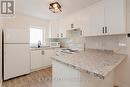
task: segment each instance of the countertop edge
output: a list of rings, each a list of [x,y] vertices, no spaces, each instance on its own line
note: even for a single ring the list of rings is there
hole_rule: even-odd
[[[80,67],[70,64],[67,63],[57,59],[55,57],[51,57],[52,60],[59,62],[68,66],[77,70],[82,71],[94,76],[94,77],[98,77],[100,79],[104,79],[108,76],[106,75],[109,75],[110,72],[119,65],[121,64],[121,62],[125,60],[128,56],[127,54],[124,58],[123,58],[117,63],[112,67],[114,68],[111,68],[108,72],[103,75],[93,72],[89,71],[90,70],[85,70]],[[121,55],[123,55],[122,53]]]
[[[85,70],[81,68],[71,64],[66,63],[57,59],[53,57],[50,58],[53,60],[59,62],[68,66],[72,68],[80,71],[85,72],[89,74],[99,78],[100,79],[105,79],[105,76],[103,76],[94,72],[88,71],[90,70]]]

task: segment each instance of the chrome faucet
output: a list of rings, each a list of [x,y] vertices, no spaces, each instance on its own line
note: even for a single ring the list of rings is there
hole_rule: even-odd
[[[41,46],[41,41],[38,41],[38,48],[42,47]]]

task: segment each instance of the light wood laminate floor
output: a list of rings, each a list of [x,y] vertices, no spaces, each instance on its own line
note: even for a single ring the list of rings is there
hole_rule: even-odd
[[[52,80],[51,82],[52,74],[52,69],[51,68],[47,68],[47,69],[40,70],[32,73],[28,75],[23,76],[8,80],[3,82],[2,87],[53,87],[51,86],[52,84]]]

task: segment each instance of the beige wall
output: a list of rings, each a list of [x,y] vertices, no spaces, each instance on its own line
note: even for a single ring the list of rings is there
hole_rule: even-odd
[[[11,29],[15,28],[16,29],[29,29],[31,25],[32,26],[40,27],[44,29],[45,29],[46,34],[46,38],[48,38],[49,26],[49,21],[47,20],[45,20],[31,16],[26,15],[22,14],[15,14],[17,15],[13,18],[4,18],[3,20],[3,24],[2,28],[4,29],[8,28]]]

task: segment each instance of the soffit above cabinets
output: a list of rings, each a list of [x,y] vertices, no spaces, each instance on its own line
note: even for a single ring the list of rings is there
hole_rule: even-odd
[[[101,1],[99,0],[56,0],[61,4],[62,8],[62,11],[63,9],[62,13],[58,13],[56,14],[52,13],[49,9],[49,3],[54,0],[15,0],[16,4],[16,14],[19,13],[25,14],[29,15],[34,16],[45,19],[58,19],[71,14],[90,5],[98,1]]]

